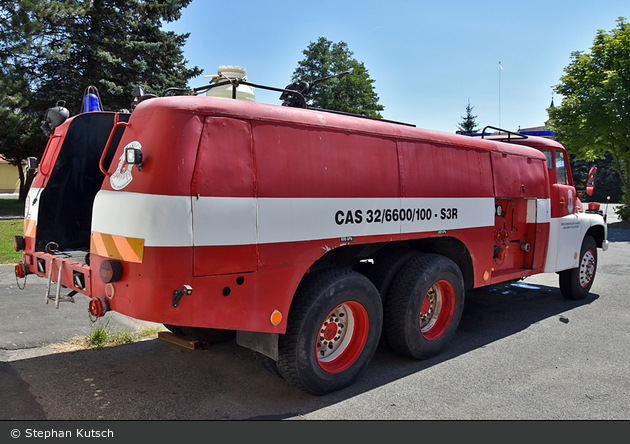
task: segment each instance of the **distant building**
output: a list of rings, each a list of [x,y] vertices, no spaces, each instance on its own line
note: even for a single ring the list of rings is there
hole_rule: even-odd
[[[9,193],[18,193],[20,184],[18,171],[15,165],[11,165],[4,157],[0,156],[0,193],[4,194]]]
[[[549,121],[547,121],[544,126],[528,128],[523,129],[519,129],[518,133],[525,135],[535,136],[542,137],[554,140],[556,140],[556,133],[550,129],[547,125]],[[554,102],[552,97],[550,108],[555,108]]]

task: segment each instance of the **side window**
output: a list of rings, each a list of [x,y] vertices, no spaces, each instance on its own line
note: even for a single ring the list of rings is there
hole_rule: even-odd
[[[567,184],[566,177],[565,162],[564,153],[560,151],[556,151],[556,161],[557,179],[557,183],[565,185]]]
[[[548,169],[553,169],[553,159],[552,152],[548,150],[542,150],[546,157],[546,161],[547,163]]]

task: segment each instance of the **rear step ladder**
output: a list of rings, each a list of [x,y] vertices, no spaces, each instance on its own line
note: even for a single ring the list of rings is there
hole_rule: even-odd
[[[52,281],[52,270],[53,270],[56,258],[53,258],[51,262],[50,267],[48,273],[48,281],[46,293],[45,303],[48,304],[49,300],[55,301],[55,309],[59,309],[59,302],[75,302],[73,296],[78,293],[76,291],[72,291],[67,295],[61,295],[61,279],[63,268],[65,262],[61,259],[58,274],[56,293],[56,295],[50,294],[50,290]]]

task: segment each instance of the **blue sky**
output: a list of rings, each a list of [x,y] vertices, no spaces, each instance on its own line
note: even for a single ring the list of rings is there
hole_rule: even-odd
[[[469,99],[480,126],[490,125],[512,130],[542,125],[548,116],[546,110],[552,99],[552,87],[558,83],[573,51],[588,51],[598,30],[612,31],[619,16],[630,19],[630,0],[593,0],[463,1],[450,0],[434,1],[292,1],[223,1],[193,0],[177,22],[164,24],[164,29],[190,34],[183,52],[191,65],[205,70],[202,76],[190,80],[190,86],[201,86],[208,83],[204,75],[215,74],[219,65],[235,65],[247,68],[249,81],[282,88],[290,83],[291,76],[309,43],[323,37],[334,42],[345,41],[357,60],[363,62],[373,80],[381,104],[385,107],[383,118],[411,123],[423,128],[455,133]],[[259,102],[279,104],[278,93],[256,90],[256,98]],[[562,98],[554,95],[556,106]]]

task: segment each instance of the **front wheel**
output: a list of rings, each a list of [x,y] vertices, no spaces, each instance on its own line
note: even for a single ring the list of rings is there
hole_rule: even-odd
[[[410,259],[401,269],[392,285],[385,308],[384,327],[386,338],[393,349],[401,354],[417,359],[425,359],[440,353],[449,344],[455,333],[462,315],[464,302],[464,286],[462,274],[459,268],[451,259],[435,254],[423,254]]]
[[[572,300],[581,300],[587,296],[593,284],[597,267],[597,246],[593,236],[587,235],[582,243],[578,267],[560,272],[559,279],[560,291],[565,298]]]
[[[280,336],[278,347],[279,353],[278,368],[283,378],[306,392],[316,395],[322,395],[351,385],[371,360],[378,344],[382,326],[382,307],[378,292],[372,283],[364,276],[354,271],[335,267],[331,267],[307,276],[298,288],[290,309],[286,333]]]

